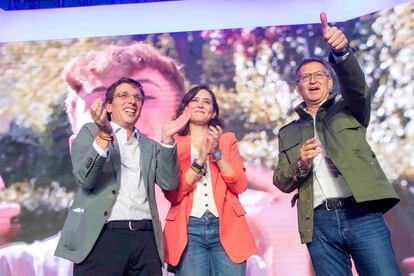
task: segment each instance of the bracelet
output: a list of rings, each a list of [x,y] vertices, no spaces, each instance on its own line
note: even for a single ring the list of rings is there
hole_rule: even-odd
[[[98,137],[99,137],[104,140],[107,141],[112,141],[112,136],[110,135],[108,136],[102,133],[100,132],[102,131],[98,131],[97,133]]]
[[[110,141],[112,140],[112,136],[107,136],[99,132],[97,132],[98,137],[99,137],[104,140],[106,141]]]
[[[190,168],[196,173],[199,174],[201,173],[201,170],[196,167],[192,165],[191,166]]]
[[[207,170],[205,169],[204,165],[201,165],[199,164],[194,160],[191,166],[191,169],[198,174],[203,175],[201,176],[205,176],[207,174]]]
[[[198,169],[201,170],[204,168],[204,165],[201,165],[199,164],[194,160],[192,164],[192,166],[193,166]]]
[[[223,155],[221,151],[219,151],[217,152],[212,155],[215,161],[218,161],[222,159],[222,155]]]

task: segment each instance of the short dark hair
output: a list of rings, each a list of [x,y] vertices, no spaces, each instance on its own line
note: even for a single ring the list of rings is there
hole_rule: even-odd
[[[123,77],[121,78],[109,86],[106,92],[105,99],[105,103],[112,103],[114,95],[114,93],[117,87],[122,84],[125,83],[129,84],[137,88],[138,88],[139,91],[142,97],[144,103],[145,97],[145,93],[143,88],[140,82],[131,78]]]
[[[140,92],[142,99],[142,103],[144,103],[145,99],[145,93],[143,88],[140,82],[131,78],[123,77],[118,80],[109,86],[106,92],[105,99],[105,103],[112,103],[113,101],[115,91],[118,86],[124,83],[130,84],[132,86],[136,88]],[[111,118],[110,113],[107,113],[107,117],[110,122]]]
[[[216,126],[221,126],[219,127],[224,128],[224,123],[219,117],[219,108],[216,97],[214,93],[208,86],[204,85],[197,85],[192,88],[186,93],[182,99],[180,104],[176,112],[176,118],[180,116],[191,101],[198,93],[201,90],[206,90],[210,95],[212,99],[213,110],[216,114],[216,116],[210,120],[209,125]],[[178,133],[178,135],[183,136],[188,134],[189,132],[189,123],[187,123],[186,126],[181,129]]]
[[[309,63],[316,62],[320,63],[321,64],[325,67],[329,74],[330,74],[330,67],[323,59],[316,57],[311,57],[303,60],[297,67],[295,71],[296,78],[296,82],[298,82],[299,78],[299,75],[298,75],[301,68],[305,65]]]

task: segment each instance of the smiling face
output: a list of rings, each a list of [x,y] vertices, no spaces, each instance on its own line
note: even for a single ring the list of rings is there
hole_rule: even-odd
[[[296,85],[296,90],[301,96],[305,102],[307,108],[317,108],[326,100],[333,85],[333,80],[329,75],[326,68],[323,64],[319,62],[314,61],[305,64],[299,69],[298,74],[298,79]]]
[[[191,100],[188,105],[193,111],[190,118],[190,123],[200,125],[208,125],[211,119],[216,116],[216,112],[214,111],[212,98],[210,94],[207,90],[201,89]]]
[[[76,104],[74,109],[75,113],[74,123],[76,132],[79,131],[83,124],[87,122],[92,122],[90,114],[90,106],[96,99],[100,98],[104,101],[106,89],[113,83],[122,77],[128,77],[136,80],[141,83],[145,92],[145,104],[141,106],[142,110],[141,115],[135,125],[137,129],[145,135],[159,142],[161,137],[162,128],[167,119],[174,114],[184,92],[177,89],[175,85],[161,74],[158,70],[148,67],[143,69],[134,71],[132,74],[120,69],[112,71],[111,74],[99,79],[89,93],[82,88],[76,101]]]
[[[136,86],[128,83],[120,83],[115,89],[112,102],[105,104],[106,111],[111,114],[111,120],[118,125],[125,129],[132,130],[135,128],[135,124],[140,116],[141,111],[143,103],[141,94]]]

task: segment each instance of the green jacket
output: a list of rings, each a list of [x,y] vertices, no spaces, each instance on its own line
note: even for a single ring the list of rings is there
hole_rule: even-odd
[[[341,94],[330,94],[328,98],[319,109],[316,115],[316,127],[327,158],[331,159],[344,178],[357,202],[362,203],[372,210],[385,212],[395,205],[399,200],[397,195],[387,179],[366,139],[366,132],[370,120],[371,98],[363,73],[354,54],[350,54],[344,61],[335,64],[330,56],[331,64],[338,78]],[[313,228],[313,175],[312,170],[305,176],[299,177],[297,173],[300,148],[305,141],[314,136],[313,118],[304,109],[306,104],[302,103],[295,110],[299,116],[298,120],[293,121],[279,130],[279,148],[278,163],[273,176],[273,183],[283,192],[289,193],[299,188],[298,199],[298,216],[299,230],[302,243],[312,242]]]

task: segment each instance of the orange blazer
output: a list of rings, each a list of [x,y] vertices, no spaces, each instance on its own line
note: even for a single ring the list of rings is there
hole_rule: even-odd
[[[231,260],[235,263],[240,263],[246,260],[256,252],[256,245],[246,220],[245,216],[246,212],[238,199],[238,195],[245,191],[247,187],[247,181],[242,160],[239,153],[237,141],[233,133],[228,132],[221,135],[219,146],[224,156],[230,163],[235,173],[230,176],[222,176],[218,167],[210,154],[209,158],[214,198],[219,215],[219,232],[221,244]],[[190,135],[185,136],[176,136],[177,150],[179,166],[180,183],[177,189],[173,191],[164,191],[165,196],[171,203],[171,207],[167,215],[164,231],[165,247],[165,262],[171,265],[176,266],[179,262],[182,254],[187,244],[187,226],[192,208],[193,202],[195,183],[188,183],[185,178],[185,172],[191,165],[191,146]]]

